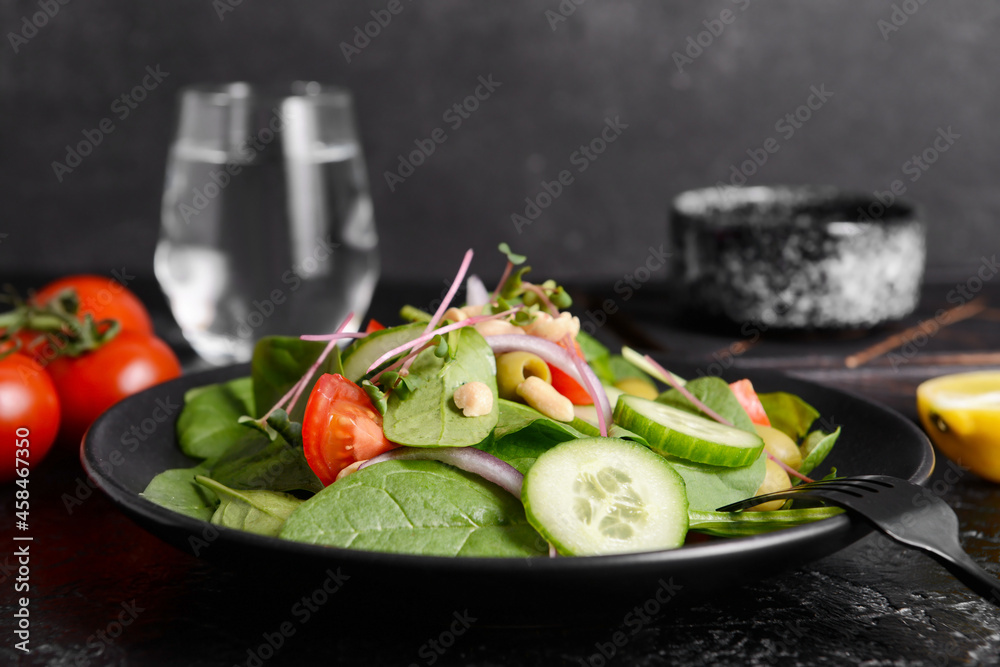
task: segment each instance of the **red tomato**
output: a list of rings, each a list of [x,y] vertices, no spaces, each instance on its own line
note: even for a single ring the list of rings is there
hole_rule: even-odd
[[[567,398],[575,405],[593,405],[593,400],[584,387],[581,385],[569,375],[555,366],[549,365],[552,386],[560,393]],[[586,359],[579,344],[575,340],[573,341],[575,348],[573,351],[580,359]],[[557,343],[566,350],[566,345],[562,340]]]
[[[753,423],[765,426],[770,426],[771,424],[762,404],[749,379],[745,379],[731,383],[730,387],[741,405],[745,410]]]
[[[89,313],[97,320],[114,319],[119,322],[122,331],[132,331],[149,335],[153,334],[152,322],[149,314],[142,302],[129,290],[120,283],[112,278],[93,275],[74,275],[57,280],[46,285],[35,294],[34,302],[39,305],[43,305],[54,299],[61,292],[70,288],[75,289],[80,303],[78,315],[82,316]]]
[[[26,468],[15,464],[15,457],[25,460],[28,469],[34,468],[45,457],[55,439],[59,427],[60,415],[59,399],[52,381],[43,368],[26,356],[19,354],[12,354],[0,360],[0,452],[4,458],[0,465],[0,484],[19,477],[15,468]],[[25,442],[28,446],[17,446]]]
[[[338,374],[324,374],[317,382],[310,395],[303,419],[303,443],[306,460],[324,485],[332,484],[340,471],[356,461],[364,461],[399,446],[385,438],[382,428],[382,416],[375,408],[368,396],[361,387]]]
[[[180,365],[172,350],[159,338],[125,330],[101,347],[76,357],[61,356],[51,361],[46,367],[54,382],[62,408],[63,426],[60,434],[76,444],[96,417],[125,397],[159,383],[178,377],[181,371]]]
[[[368,324],[365,329],[364,333],[366,334],[385,329],[386,327],[373,318],[369,320]]]

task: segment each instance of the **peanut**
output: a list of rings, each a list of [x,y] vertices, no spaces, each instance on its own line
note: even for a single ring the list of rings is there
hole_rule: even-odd
[[[573,420],[575,416],[572,403],[548,383],[536,376],[529,376],[516,389],[518,395],[529,405],[544,415],[556,421],[569,422]]]

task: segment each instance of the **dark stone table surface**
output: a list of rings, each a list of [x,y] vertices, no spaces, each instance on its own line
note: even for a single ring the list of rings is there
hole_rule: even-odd
[[[264,572],[254,576],[227,571],[171,548],[132,523],[97,491],[68,511],[63,498],[86,480],[72,447],[63,446],[32,473],[31,652],[26,655],[14,649],[17,564],[12,549],[14,486],[0,487],[0,634],[1,665],[446,665],[947,665],[1000,664],[1000,612],[970,592],[930,559],[872,534],[835,555],[771,577],[711,593],[679,594],[639,627],[615,638],[623,619],[606,619],[564,627],[498,627],[476,622],[476,609],[462,610],[452,625],[397,613],[390,599],[362,610],[340,609],[335,601],[318,608],[307,623],[289,624],[300,591],[282,589],[282,571]],[[887,402],[913,419],[915,383],[970,355],[977,364],[1000,342],[995,326],[957,335],[961,342],[936,341],[946,349],[920,350],[922,355],[943,354],[945,366],[915,362],[902,370],[880,362],[849,371],[835,360],[905,328],[906,323],[858,335],[765,336],[759,347],[733,356],[732,363],[771,365]],[[690,332],[665,315],[653,288],[623,307],[601,337],[647,347],[669,360],[673,354],[713,361],[713,354],[742,338],[712,329]],[[971,555],[994,574],[1000,574],[1000,488],[968,473],[945,480],[946,461],[942,458],[930,485],[959,513],[962,541]],[[178,343],[163,312],[156,319],[162,334]],[[400,288],[382,286],[379,294],[396,294]],[[391,311],[374,309],[375,315],[391,319]],[[931,289],[926,307],[937,299]],[[156,310],[156,294],[148,292]]]

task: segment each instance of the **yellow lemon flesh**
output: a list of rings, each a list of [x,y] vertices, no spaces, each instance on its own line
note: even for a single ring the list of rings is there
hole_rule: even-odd
[[[917,388],[917,408],[923,426],[934,442],[943,453],[958,464],[991,481],[1000,482],[1000,371],[982,371],[942,376],[923,383]]]

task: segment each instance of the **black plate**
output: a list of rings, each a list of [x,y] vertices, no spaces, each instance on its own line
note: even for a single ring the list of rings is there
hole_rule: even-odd
[[[180,549],[230,570],[281,573],[277,580],[316,588],[338,570],[349,578],[337,600],[392,601],[395,610],[410,617],[470,608],[499,623],[549,623],[616,614],[638,601],[652,601],[680,591],[683,595],[740,584],[835,552],[869,533],[868,526],[845,515],[765,535],[702,543],[671,551],[584,558],[455,558],[376,553],[303,544],[217,527],[152,504],[139,495],[154,476],[163,470],[194,465],[176,446],[174,425],[185,390],[249,374],[247,365],[184,376],[136,395],[116,405],[95,422],[82,446],[81,459],[88,474],[122,511],[147,530]],[[922,430],[896,412],[857,396],[777,374],[754,372],[749,375],[759,392],[786,391],[799,395],[820,410],[828,431],[832,423],[843,427],[842,437],[819,475],[834,465],[840,474],[886,474],[924,484],[934,468],[934,453]]]

